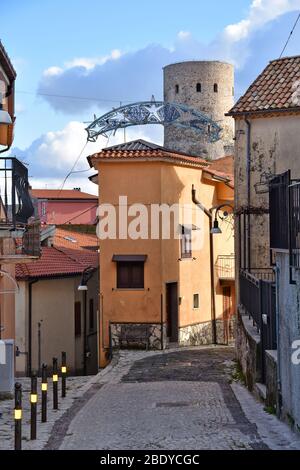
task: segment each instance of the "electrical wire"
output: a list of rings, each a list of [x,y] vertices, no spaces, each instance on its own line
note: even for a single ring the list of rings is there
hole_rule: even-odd
[[[58,197],[60,196],[61,192],[62,191],[67,180],[72,173],[73,173],[74,169],[76,166],[84,151],[88,143],[88,141],[86,141],[83,147],[75,161],[71,169],[64,179],[62,184],[60,188],[60,191]]]
[[[93,98],[84,97],[80,96],[66,95],[55,94],[38,92],[33,92],[20,90],[16,90],[16,93],[42,96],[53,97],[66,99],[79,100],[92,101],[114,103],[120,103],[120,100],[113,99]],[[123,99],[123,103],[131,103],[132,101],[133,100],[124,101]]]
[[[300,19],[300,13],[299,13],[294,25],[284,46],[284,47],[279,57],[279,59],[281,59],[286,49],[293,34],[298,23]]]

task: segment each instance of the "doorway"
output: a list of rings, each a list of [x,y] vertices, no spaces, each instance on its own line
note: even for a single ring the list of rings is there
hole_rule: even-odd
[[[167,336],[171,342],[178,342],[178,283],[170,283],[166,285],[166,301],[167,323]]]

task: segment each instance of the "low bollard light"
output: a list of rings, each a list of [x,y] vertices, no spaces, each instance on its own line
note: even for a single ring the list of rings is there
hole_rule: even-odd
[[[22,446],[22,387],[20,383],[16,383],[15,386],[15,406],[14,410],[15,432],[15,450],[21,450]]]
[[[62,384],[61,395],[63,398],[66,397],[66,381],[67,373],[66,356],[66,352],[62,352],[61,371],[62,380]]]
[[[32,373],[31,382],[31,392],[30,396],[31,410],[31,420],[30,422],[31,426],[30,437],[31,441],[36,439],[37,421],[37,403],[38,399],[37,390],[37,376],[35,372]]]
[[[42,366],[42,380],[41,384],[42,400],[42,407],[41,420],[43,423],[47,421],[47,390],[48,386],[47,381],[47,366],[48,365],[44,364]]]
[[[53,373],[52,377],[53,385],[53,409],[57,410],[58,408],[58,369],[57,358],[53,358]]]

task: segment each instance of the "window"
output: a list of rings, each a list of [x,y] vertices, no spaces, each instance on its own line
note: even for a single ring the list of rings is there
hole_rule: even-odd
[[[234,96],[235,92],[235,90],[233,86],[232,88],[232,96]]]
[[[199,307],[199,294],[194,294],[193,297],[193,307],[194,309],[198,309]]]
[[[178,94],[179,92],[179,86],[177,83],[175,86],[175,93]]]
[[[81,302],[75,302],[74,309],[74,314],[75,332],[75,336],[80,336],[81,334]]]
[[[182,225],[181,245],[181,258],[191,258],[192,256],[191,236],[191,232],[192,233],[190,228],[183,226]]]
[[[218,84],[215,83],[214,86],[214,92],[217,93],[218,93]]]
[[[199,92],[203,91],[202,90],[202,88],[201,83],[197,83],[196,87],[196,91]]]
[[[124,262],[119,261],[117,264],[117,289],[144,289],[144,262],[140,261],[131,261],[133,262],[128,261]]]
[[[90,299],[89,302],[89,329],[92,330],[94,329],[94,304],[93,299]]]

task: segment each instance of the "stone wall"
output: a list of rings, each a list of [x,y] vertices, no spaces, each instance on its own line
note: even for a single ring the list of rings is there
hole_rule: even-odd
[[[254,387],[255,382],[261,382],[261,368],[260,336],[257,331],[257,328],[253,326],[253,323],[245,313],[241,307],[239,306],[237,316],[236,343],[237,358],[242,370],[243,374],[245,378],[247,387],[252,391]]]
[[[211,344],[213,343],[212,328],[212,322],[210,321],[208,322],[200,323],[180,328],[179,329],[179,345],[184,346],[198,346]],[[233,318],[227,325],[221,320],[216,320],[217,344],[227,344],[234,340],[235,334],[235,319]]]
[[[234,69],[233,65],[216,61],[188,61],[169,65],[164,68],[164,100],[167,102],[175,102],[183,104],[201,112],[219,124],[222,129],[221,140],[215,143],[210,143],[206,135],[201,135],[199,132],[170,125],[165,127],[164,140],[164,146],[170,149],[210,159],[215,159],[223,156],[229,152],[233,154],[234,120],[230,117],[224,115],[230,110],[233,105],[234,99],[233,93],[234,89]],[[201,92],[196,91],[198,82],[201,86]],[[218,92],[213,91],[215,83],[218,87]]]
[[[149,332],[149,349],[161,350],[161,324],[148,324]],[[137,326],[143,326],[144,324],[131,323],[133,324],[112,323],[111,326],[112,344],[113,348],[120,348],[120,338],[122,325],[126,325],[127,328],[131,326],[134,328]],[[145,341],[135,341],[131,344],[127,344],[128,348],[129,347],[145,348]],[[167,344],[166,331],[166,327],[164,324],[163,329],[163,346],[165,349]]]
[[[277,409],[278,401],[277,373],[277,351],[266,351],[266,405],[270,407]]]

